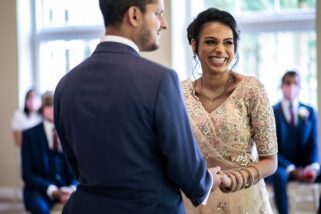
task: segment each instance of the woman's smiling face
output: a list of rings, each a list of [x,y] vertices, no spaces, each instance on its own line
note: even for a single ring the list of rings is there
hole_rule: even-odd
[[[234,48],[233,33],[231,29],[227,26],[219,22],[210,22],[203,25],[199,38],[198,46],[194,39],[192,42],[192,46],[194,53],[196,50],[196,45],[198,50],[197,54],[201,63],[203,73],[206,72],[214,73],[223,72],[227,71],[234,57]]]

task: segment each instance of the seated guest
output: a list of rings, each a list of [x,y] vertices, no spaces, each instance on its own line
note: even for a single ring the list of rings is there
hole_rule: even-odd
[[[288,213],[287,184],[288,180],[294,180],[302,182],[315,182],[320,168],[319,162],[318,145],[317,119],[316,114],[313,108],[298,101],[298,97],[300,89],[300,77],[298,73],[294,71],[289,71],[284,74],[281,84],[281,88],[283,93],[283,100],[273,107],[276,123],[276,127],[278,143],[278,168],[275,174],[269,178],[273,183],[275,197],[275,201],[279,214],[286,214]]]
[[[52,206],[57,202],[64,203],[68,200],[72,192],[75,190],[77,182],[73,177],[71,172],[64,158],[54,126],[53,121],[53,93],[48,92],[43,95],[41,112],[44,118],[44,121],[38,125],[23,132],[22,139],[22,175],[24,183],[24,187],[23,196],[26,209],[32,213],[49,214]]]

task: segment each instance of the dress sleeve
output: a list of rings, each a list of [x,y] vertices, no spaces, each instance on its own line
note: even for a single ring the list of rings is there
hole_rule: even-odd
[[[252,137],[256,145],[258,152],[259,156],[266,156],[276,154],[278,149],[277,144],[276,132],[275,125],[275,120],[272,107],[270,103],[266,92],[264,87],[262,83],[257,80],[258,79],[253,78],[253,81],[248,85],[251,85],[250,90],[248,104],[249,102],[249,112],[252,129]]]

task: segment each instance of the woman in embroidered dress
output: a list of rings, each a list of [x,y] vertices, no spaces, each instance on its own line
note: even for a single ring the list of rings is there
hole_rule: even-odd
[[[188,214],[202,213],[263,214],[272,212],[263,178],[273,174],[277,166],[277,144],[273,112],[263,85],[255,78],[239,74],[231,70],[230,66],[234,58],[238,58],[237,53],[239,33],[235,19],[229,13],[214,8],[210,8],[201,13],[197,17],[189,26],[187,30],[187,36],[195,57],[199,59],[202,70],[202,76],[194,81],[188,79],[182,83],[183,91],[193,131],[209,167],[220,166],[222,170],[221,174],[222,185],[211,194],[206,205],[194,208],[190,202],[184,199]]]

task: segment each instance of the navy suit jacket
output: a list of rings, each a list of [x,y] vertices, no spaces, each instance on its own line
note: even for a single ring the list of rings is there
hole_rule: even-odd
[[[21,150],[22,158],[22,174],[24,182],[24,191],[35,191],[40,193],[47,196],[46,192],[49,185],[53,184],[50,178],[50,173],[49,156],[50,150],[48,144],[47,136],[46,136],[43,123],[41,123],[34,127],[23,132],[22,143],[22,152]],[[69,167],[68,166],[66,161],[64,161],[64,165],[65,173],[66,178],[69,183],[68,185],[76,185],[77,181],[75,180]]]
[[[293,144],[289,145],[285,142],[290,126],[286,120],[285,116],[283,112],[281,102],[273,106],[275,118],[278,143],[278,163],[279,167],[286,167],[292,164],[303,167],[309,164],[319,161],[318,148],[318,125],[316,116],[315,112],[312,107],[299,103],[299,108],[303,107],[307,109],[309,113],[308,117],[304,119],[299,118],[299,122],[296,128],[297,135],[298,139],[298,145]]]
[[[193,137],[181,93],[177,75],[174,71],[140,57],[138,53],[128,46],[113,42],[103,42],[98,45],[92,56],[65,75],[59,83],[55,92],[55,124],[67,159],[80,183],[76,191],[71,197],[64,209],[64,213],[132,213],[185,213],[179,188],[197,205],[205,198],[210,186],[210,176],[207,171],[205,162]]]

